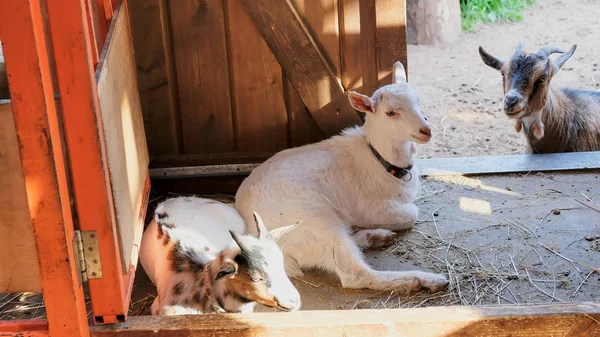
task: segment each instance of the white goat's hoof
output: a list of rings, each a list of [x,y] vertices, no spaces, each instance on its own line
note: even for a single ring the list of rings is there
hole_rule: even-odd
[[[385,248],[390,246],[394,244],[397,234],[389,230],[383,229],[364,229],[356,232],[353,236],[355,243],[361,248],[366,249]]]
[[[449,281],[442,275],[438,274],[426,273],[426,275],[418,278],[420,287],[425,288],[433,292],[437,292],[443,290],[449,285]]]
[[[395,242],[397,234],[391,231],[383,229],[377,229],[370,231],[367,235],[368,248],[374,249],[375,248],[386,248],[392,246]]]

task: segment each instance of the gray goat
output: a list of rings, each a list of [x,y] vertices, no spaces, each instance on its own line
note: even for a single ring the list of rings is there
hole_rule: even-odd
[[[480,46],[479,53],[484,63],[490,67],[500,71],[502,75],[504,94],[504,112],[510,118],[516,120],[515,128],[519,133],[523,128],[527,141],[527,153],[548,153],[594,151],[600,150],[600,92],[588,91],[565,88],[556,89],[550,86],[552,78],[573,54],[577,46],[573,45],[566,53],[557,47],[546,46],[534,53],[524,53],[522,42],[508,62],[489,54]],[[551,60],[549,56],[554,53],[563,54],[555,60]]]

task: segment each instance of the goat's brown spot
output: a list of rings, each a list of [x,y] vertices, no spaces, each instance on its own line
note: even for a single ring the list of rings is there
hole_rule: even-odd
[[[204,251],[207,252],[210,250],[209,247],[204,247]]]
[[[171,265],[173,270],[179,273],[186,272],[199,273],[203,271],[204,265],[200,263],[192,250],[187,248],[184,249],[179,241],[177,241],[170,250],[169,254],[169,258],[171,261]]]
[[[168,234],[166,233],[164,233],[163,240],[163,242],[162,242],[164,246],[167,246],[169,244],[170,240],[170,238]]]
[[[173,294],[177,296],[182,294],[184,289],[184,285],[183,282],[178,282],[173,288]]]
[[[157,240],[161,240],[161,239],[163,236],[164,232],[162,228],[162,226],[158,225],[157,228]]]
[[[193,304],[195,305],[199,305],[201,303],[202,297],[201,291],[196,291],[193,295],[191,299]]]
[[[161,221],[161,226],[163,226],[169,229],[172,229],[176,227],[176,225],[172,223],[162,223]]]

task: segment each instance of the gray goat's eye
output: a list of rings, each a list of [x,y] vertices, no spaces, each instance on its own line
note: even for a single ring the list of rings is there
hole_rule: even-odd
[[[393,111],[389,111],[385,114],[390,117],[391,117],[395,115],[396,113]]]

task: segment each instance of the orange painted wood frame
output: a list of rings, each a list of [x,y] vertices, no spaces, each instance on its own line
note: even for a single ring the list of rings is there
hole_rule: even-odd
[[[135,269],[131,266],[123,267],[122,263],[113,198],[106,153],[94,68],[93,47],[94,42],[89,30],[88,19],[89,13],[86,9],[86,0],[62,0],[60,1],[47,1],[47,12],[56,69],[56,74],[63,116],[63,122],[69,160],[73,193],[79,228],[83,231],[95,231],[97,234],[103,277],[98,279],[92,279],[88,281],[95,323],[113,323],[126,319]]]
[[[59,116],[56,108],[52,83],[51,65],[45,33],[41,0],[20,1],[2,0],[0,7],[0,37],[2,41],[12,100],[12,105],[24,174],[29,209],[34,231],[48,321],[48,329],[53,336],[89,336],[89,331],[83,291],[75,263],[73,246],[74,228],[67,177],[66,158],[63,152]],[[39,324],[30,325],[2,323],[8,329],[35,327],[40,328]],[[41,335],[42,330],[28,335]]]

